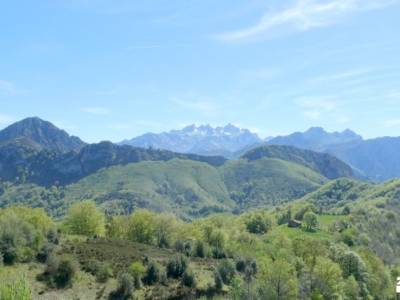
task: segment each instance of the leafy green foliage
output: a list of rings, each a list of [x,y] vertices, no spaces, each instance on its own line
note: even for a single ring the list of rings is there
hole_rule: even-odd
[[[48,233],[53,229],[54,224],[50,218],[45,214],[43,210],[37,209],[34,210],[20,207],[12,207],[6,209],[0,210],[0,251],[2,254],[3,261],[7,264],[12,264],[17,261],[22,262],[32,261],[36,256],[47,238]]]
[[[72,234],[83,235],[88,236],[103,235],[105,231],[105,225],[104,214],[98,209],[93,201],[84,201],[73,205],[69,210],[64,222],[64,225],[67,231]]]
[[[231,284],[232,281],[235,275],[235,267],[233,263],[230,260],[226,259],[227,260],[223,260],[218,264],[217,271],[223,282],[228,285]]]
[[[167,276],[170,277],[174,278],[178,278],[182,277],[184,273],[185,273],[188,267],[188,261],[186,257],[182,255],[178,255],[173,257],[169,260],[169,261],[167,265]]]
[[[194,288],[196,285],[197,284],[195,276],[193,272],[189,267],[188,269],[186,269],[182,276],[182,281],[183,285],[188,286],[186,287]]]
[[[247,220],[245,222],[247,230],[251,233],[258,234],[264,234],[268,232],[272,227],[272,221],[270,217],[264,212],[265,213],[254,213],[248,216]]]
[[[318,225],[318,219],[317,215],[313,212],[309,211],[310,212],[305,213],[303,219],[305,226],[305,227],[307,231],[311,231],[315,230]]]
[[[146,272],[144,279],[144,282],[149,285],[155,284],[156,283],[160,281],[162,276],[161,269],[161,268],[156,262],[152,261],[148,264]]]
[[[54,286],[58,288],[63,288],[71,286],[74,277],[77,271],[77,266],[75,261],[70,257],[58,257],[54,255],[50,257],[46,263],[46,268],[45,272],[43,276],[50,286]]]
[[[134,280],[132,276],[127,273],[123,273],[119,275],[118,280],[118,288],[114,294],[114,298],[123,299],[129,299],[132,295],[134,291]]]

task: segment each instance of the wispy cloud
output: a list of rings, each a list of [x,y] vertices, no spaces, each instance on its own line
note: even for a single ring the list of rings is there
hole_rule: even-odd
[[[108,109],[103,107],[84,107],[86,108],[82,108],[81,111],[89,114],[98,115],[108,115],[112,112]]]
[[[285,29],[289,31],[305,31],[319,27],[325,27],[340,22],[346,16],[354,13],[382,8],[398,3],[398,0],[308,0],[295,0],[293,5],[282,10],[272,13],[268,12],[254,25],[234,31],[223,33],[216,36],[219,40],[227,42],[236,42],[248,39],[260,37],[276,29]]]

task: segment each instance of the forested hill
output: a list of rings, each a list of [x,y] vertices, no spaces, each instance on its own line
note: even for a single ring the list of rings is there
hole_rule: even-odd
[[[354,176],[352,168],[346,164],[344,162],[329,154],[321,153],[308,150],[304,150],[290,146],[267,145],[255,148],[249,151],[241,157],[252,161],[262,158],[275,158],[300,164],[317,172],[330,179],[333,179],[341,177],[350,177]]]
[[[49,150],[36,151],[31,148],[24,145],[14,144],[7,144],[0,147],[0,178],[4,181],[8,181],[24,183],[34,183],[45,186],[60,185],[64,185],[75,182],[82,178],[91,174],[102,168],[106,168],[115,165],[121,165],[143,161],[151,160],[156,161],[165,161],[177,158],[203,162],[215,166],[221,165],[227,160],[222,157],[212,157],[200,156],[193,154],[179,154],[164,150],[160,150],[136,148],[129,146],[120,146],[107,142],[103,142],[85,146],[78,152],[72,151],[65,153],[60,153]]]

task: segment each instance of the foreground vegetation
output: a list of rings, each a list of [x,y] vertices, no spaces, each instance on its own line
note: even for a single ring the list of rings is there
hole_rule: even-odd
[[[386,205],[393,209],[394,204],[388,199],[393,195],[393,182],[390,186],[374,188],[377,193],[369,199],[358,200],[343,191],[352,189],[365,191],[371,187],[363,188],[351,180],[340,180],[329,184],[305,199],[267,211],[250,212],[239,216],[225,215],[216,215],[190,222],[181,221],[171,214],[159,214],[145,210],[136,210],[130,215],[108,216],[91,201],[84,201],[73,205],[63,220],[55,223],[42,209],[11,207],[0,210],[0,249],[2,266],[0,270],[0,299],[186,299],[197,298],[232,299],[394,299],[395,278],[399,275],[398,240],[390,231],[388,237],[380,237],[378,249],[372,238],[390,222],[397,222],[398,216],[388,214]],[[347,195],[333,203],[334,194],[339,188]],[[318,205],[316,199],[329,200],[330,205]],[[370,219],[364,219],[366,210]],[[387,197],[383,206],[382,196]]]

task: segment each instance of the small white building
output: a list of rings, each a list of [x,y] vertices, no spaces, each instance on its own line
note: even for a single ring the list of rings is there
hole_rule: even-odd
[[[396,292],[399,298],[400,292],[400,277],[398,277],[397,280]]]

